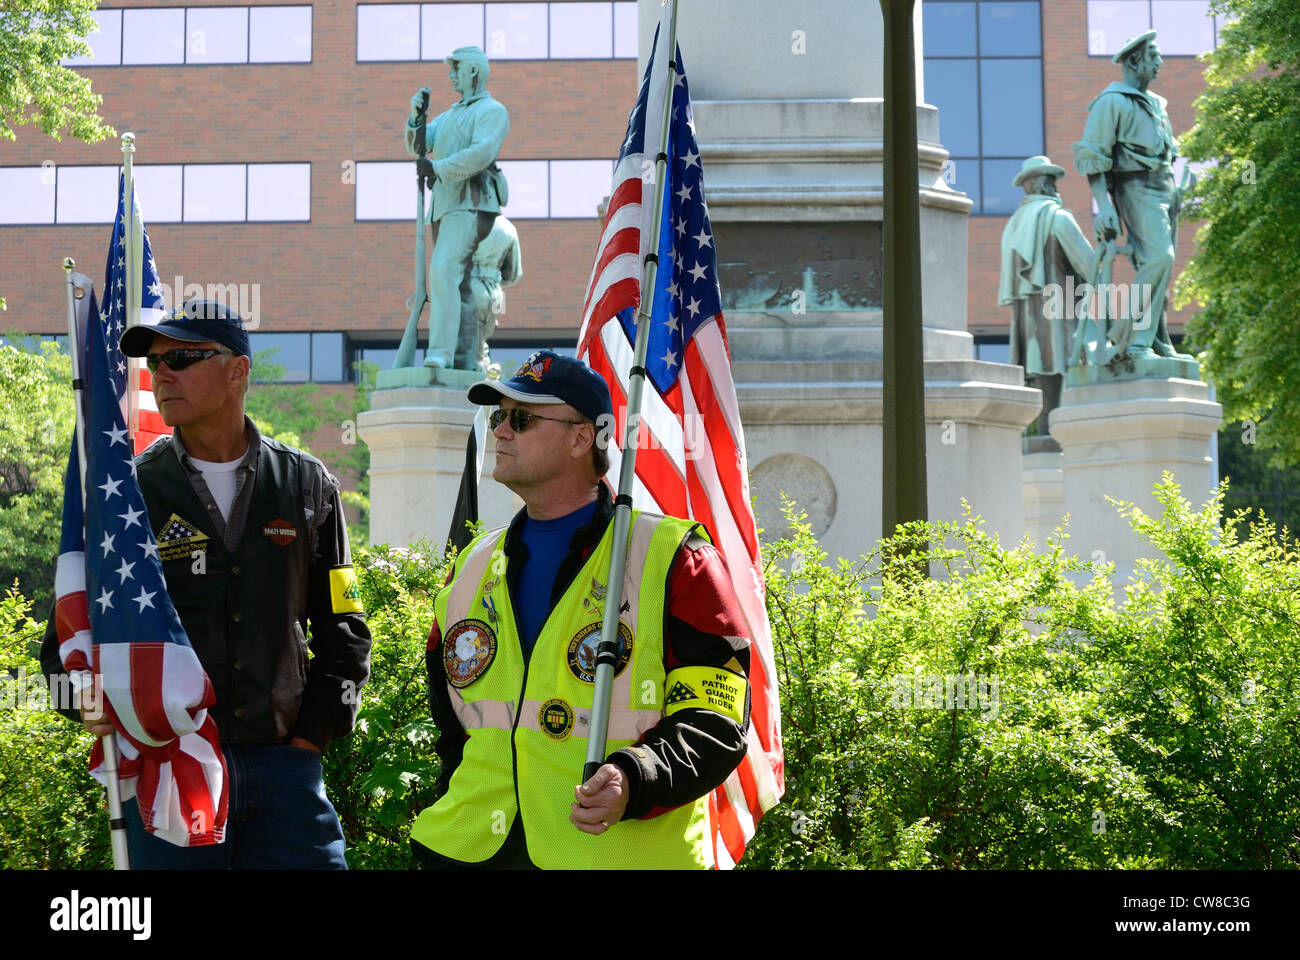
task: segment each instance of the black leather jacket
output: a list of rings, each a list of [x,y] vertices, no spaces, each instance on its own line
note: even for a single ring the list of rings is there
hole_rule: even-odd
[[[248,475],[231,511],[232,522],[243,518],[242,532],[224,539],[211,515],[212,502],[199,497],[172,441],[159,441],[136,458],[137,474],[159,549],[168,589],[190,641],[213,686],[217,702],[211,709],[223,743],[280,743],[299,736],[324,749],[329,742],[352,731],[361,687],[369,676],[370,637],[363,613],[334,613],[329,571],[351,566],[350,549],[336,481],[318,459],[258,434],[249,422],[250,445],[256,443],[256,456],[247,458]],[[42,667],[51,678],[62,671],[52,616],[42,648]]]

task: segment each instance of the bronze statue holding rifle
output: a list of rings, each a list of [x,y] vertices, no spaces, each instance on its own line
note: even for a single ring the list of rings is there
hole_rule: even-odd
[[[1124,79],[1111,84],[1092,101],[1082,140],[1072,145],[1076,169],[1087,177],[1098,209],[1094,227],[1100,244],[1113,244],[1123,227],[1137,272],[1128,306],[1112,323],[1107,335],[1115,349],[1092,361],[1152,356],[1178,357],[1167,331],[1167,294],[1176,256],[1177,224],[1183,189],[1176,184],[1171,165],[1178,152],[1163,98],[1148,90],[1163,61],[1155,41],[1156,31],[1150,29],[1128,41],[1113,57],[1113,62],[1122,66]],[[1115,257],[1114,246],[1103,256],[1103,265]]]
[[[489,59],[479,47],[460,47],[447,57],[452,87],[462,98],[431,121],[426,121],[429,93],[426,87],[414,94],[405,131],[406,148],[417,160],[420,216],[434,228],[434,248],[427,267],[427,288],[423,293],[423,221],[417,227],[417,289],[395,367],[412,366],[420,313],[427,295],[430,312],[430,334],[425,360],[426,367],[480,370],[479,330],[472,289],[472,258],[479,243],[487,237],[507,197],[507,185],[495,162],[510,128],[507,109],[484,88],[489,72]],[[426,214],[423,189],[428,184],[432,193]]]

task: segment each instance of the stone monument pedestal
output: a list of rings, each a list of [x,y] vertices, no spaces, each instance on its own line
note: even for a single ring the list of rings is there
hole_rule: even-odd
[[[479,373],[419,367],[379,372],[377,388],[371,395],[371,409],[358,415],[358,432],[371,451],[371,488],[370,543],[404,545],[423,537],[439,545],[446,541],[465,465],[467,439],[476,411],[464,398],[467,386],[484,378]],[[490,434],[485,441],[486,449],[479,491],[480,519],[489,527],[507,523],[521,503],[505,488],[491,479],[495,456]]]
[[[1045,549],[1047,538],[1061,522],[1065,512],[1062,463],[1064,456],[1062,452],[1049,450],[1034,450],[1030,447],[1022,454],[1022,489],[1025,533],[1035,544],[1040,551]]]
[[[1166,470],[1172,472],[1186,499],[1199,506],[1215,488],[1209,441],[1221,424],[1222,407],[1210,399],[1208,385],[1198,380],[1170,378],[1101,382],[1069,386],[1063,393],[1062,404],[1051,415],[1050,430],[1062,447],[1063,505],[1070,518],[1071,551],[1084,559],[1114,562],[1117,593],[1132,574],[1139,558],[1154,556],[1156,551],[1138,536],[1106,496],[1132,501],[1144,511],[1158,516],[1162,512],[1151,491]]]

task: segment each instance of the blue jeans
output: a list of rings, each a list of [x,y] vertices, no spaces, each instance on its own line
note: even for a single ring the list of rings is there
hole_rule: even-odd
[[[278,744],[223,745],[229,781],[228,820],[223,844],[187,848],[179,847],[146,833],[134,798],[124,804],[131,869],[187,869],[210,870],[237,869],[346,869],[344,835],[337,815],[324,790],[320,755],[310,750]]]

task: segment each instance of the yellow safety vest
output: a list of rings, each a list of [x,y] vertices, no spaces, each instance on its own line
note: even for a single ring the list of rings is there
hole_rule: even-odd
[[[481,535],[457,557],[454,579],[437,594],[435,605],[451,703],[469,738],[445,795],[416,818],[411,838],[439,854],[462,862],[481,863],[500,850],[516,816],[521,816],[530,860],[541,868],[703,868],[707,796],[648,820],[621,821],[597,837],[581,832],[568,820],[576,786],[581,782],[594,692],[594,658],[601,625],[614,526],[613,521],[544,623],[526,666],[505,579],[504,529]],[[663,635],[667,582],[674,555],[696,525],[690,521],[633,511],[620,630],[620,650],[612,692],[606,754],[633,744],[665,714]]]

